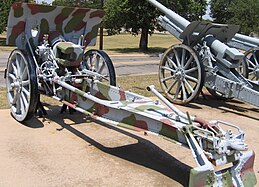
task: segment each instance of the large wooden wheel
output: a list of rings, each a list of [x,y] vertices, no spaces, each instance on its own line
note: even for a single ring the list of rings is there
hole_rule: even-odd
[[[254,48],[249,50],[245,53],[245,56],[243,61],[247,67],[246,71],[243,73],[245,77],[252,81],[259,81],[259,48]]]
[[[86,69],[97,73],[101,75],[101,77],[97,78],[96,76],[96,79],[98,79],[102,82],[106,82],[110,84],[111,85],[116,86],[116,77],[114,67],[112,62],[110,58],[104,51],[100,50],[96,50],[92,49],[94,50],[90,50],[85,53],[84,56],[83,60],[80,66],[82,70],[83,69],[86,68]]]
[[[161,86],[167,98],[174,103],[181,104],[186,104],[190,102],[196,98],[199,94],[203,86],[204,82],[204,69],[203,65],[193,49],[185,45],[181,44],[177,44],[169,48],[164,54],[161,60],[159,67],[159,78]]]
[[[7,96],[8,102],[10,106],[12,116],[18,121],[22,122],[31,118],[35,112],[38,100],[38,90],[37,83],[36,68],[34,63],[28,55],[23,50],[15,49],[10,55],[8,60],[6,74],[6,80]]]

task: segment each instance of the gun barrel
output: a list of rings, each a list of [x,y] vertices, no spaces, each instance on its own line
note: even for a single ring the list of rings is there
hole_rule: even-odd
[[[249,43],[253,45],[259,46],[259,39],[257,38],[252,37],[237,33],[234,37],[234,39],[236,39],[240,41]]]
[[[152,5],[156,7],[162,12],[174,23],[183,30],[190,24],[190,22],[173,11],[169,9],[157,1],[155,0],[148,0]]]

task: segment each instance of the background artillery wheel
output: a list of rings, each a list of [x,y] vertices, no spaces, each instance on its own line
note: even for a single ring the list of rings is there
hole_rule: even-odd
[[[252,81],[259,81],[259,48],[255,48],[248,50],[245,54],[245,56],[243,60],[247,67],[246,71],[244,71],[243,75],[247,78]]]
[[[177,45],[170,47],[164,54],[160,62],[159,69],[159,80],[162,88],[165,93],[167,98],[174,103],[181,104],[186,104],[190,102],[196,98],[199,94],[203,86],[204,82],[204,69],[203,65],[193,49],[185,45],[181,44],[177,44]]]
[[[34,63],[25,51],[20,50],[16,49],[12,51],[9,57],[7,65],[6,76],[7,99],[10,106],[12,116],[18,121],[22,122],[31,118],[35,112],[38,100],[38,89],[37,84],[36,67]]]
[[[81,69],[83,69],[85,68],[94,72],[96,72],[103,76],[104,77],[99,80],[103,82],[107,81],[110,85],[116,86],[116,79],[114,67],[112,62],[110,58],[104,51],[100,50],[89,50],[84,54],[84,58],[81,65]]]

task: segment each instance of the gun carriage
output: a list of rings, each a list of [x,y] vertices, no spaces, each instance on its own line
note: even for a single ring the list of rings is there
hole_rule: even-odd
[[[12,116],[21,123],[31,118],[37,109],[43,109],[38,97],[42,94],[46,95],[63,103],[64,105],[98,120],[115,125],[136,130],[149,131],[166,137],[190,148],[198,166],[190,171],[189,186],[196,186],[206,185],[211,186],[253,186],[257,183],[253,170],[253,165],[255,156],[253,151],[249,151],[244,141],[244,132],[237,126],[218,120],[206,121],[182,112],[164,98],[153,86],[149,86],[148,90],[154,93],[166,106],[161,103],[123,89],[116,87],[115,70],[109,57],[104,51],[94,50],[84,51],[87,46],[94,44],[97,34],[98,26],[105,12],[100,10],[54,6],[20,3],[14,3],[9,14],[7,44],[16,45],[17,49],[13,50],[9,57],[5,74],[7,90],[7,96]],[[215,170],[215,166],[225,166],[222,170]]]
[[[219,98],[236,98],[259,107],[259,86],[258,82],[259,76],[259,52],[257,47],[259,46],[259,39],[254,38],[238,34],[239,26],[218,24],[197,21],[191,22],[182,17],[155,0],[147,0],[164,13],[164,16],[159,16],[157,20],[159,24],[182,42],[169,48],[162,56],[159,67],[159,77],[161,86],[168,99],[175,103],[182,104],[187,104],[196,98],[199,94],[204,85],[211,94]],[[248,50],[245,55],[236,49]],[[234,48],[229,47],[234,46]]]

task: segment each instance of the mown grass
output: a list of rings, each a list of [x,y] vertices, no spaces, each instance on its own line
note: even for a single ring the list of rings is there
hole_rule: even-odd
[[[173,44],[179,42],[176,38],[169,34],[157,33],[154,34],[149,37],[149,45],[148,43],[149,50],[144,52],[140,51],[138,47],[139,45],[140,35],[134,36],[130,34],[126,33],[121,34],[112,36],[104,35],[104,43],[103,45],[106,52],[111,55],[116,54],[133,53],[160,53],[164,51]],[[5,42],[6,38],[6,34],[4,33],[0,35],[0,50],[9,51],[13,50],[16,47],[6,46]],[[99,47],[99,37],[98,37],[96,46],[90,46],[86,49],[98,49]]]
[[[158,80],[158,75],[154,74],[155,75],[147,75],[133,76],[121,77],[117,77],[117,85],[124,89],[125,90],[131,90],[131,91],[148,97],[153,96],[151,92],[146,91],[146,87],[152,84],[156,86],[157,89],[161,89],[160,88]],[[5,109],[9,108],[6,95],[6,88],[0,88],[0,101],[1,99],[0,105],[0,109]],[[60,103],[53,99],[42,95],[41,97],[41,101],[44,103],[52,105],[60,105]]]

